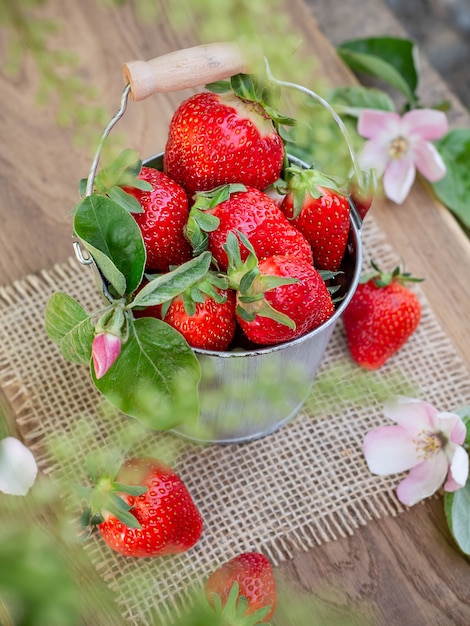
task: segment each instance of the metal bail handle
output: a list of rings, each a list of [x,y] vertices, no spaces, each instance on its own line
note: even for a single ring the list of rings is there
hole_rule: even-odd
[[[240,45],[234,42],[221,42],[197,46],[172,52],[148,61],[129,61],[123,65],[123,75],[125,83],[130,85],[130,97],[137,102],[157,93],[176,91],[187,88],[199,87],[211,82],[226,79],[239,73],[247,73],[249,69],[249,62]]]

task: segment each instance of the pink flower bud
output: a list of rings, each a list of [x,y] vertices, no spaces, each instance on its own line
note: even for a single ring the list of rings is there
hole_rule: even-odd
[[[97,379],[101,378],[110,368],[119,356],[121,348],[121,339],[115,335],[108,333],[100,333],[94,337],[92,345],[92,356],[95,373]]]

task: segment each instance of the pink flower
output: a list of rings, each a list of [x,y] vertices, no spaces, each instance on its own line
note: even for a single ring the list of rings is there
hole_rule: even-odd
[[[439,153],[431,141],[438,139],[446,133],[448,128],[446,115],[442,111],[423,109],[410,111],[401,116],[396,113],[370,109],[366,109],[361,112],[358,122],[358,133],[368,139],[359,157],[361,167],[366,170],[375,169],[379,177],[383,175],[383,183],[385,195],[397,204],[401,204],[407,196],[415,179],[416,169],[427,179],[432,182],[439,180],[446,175],[446,167]]]
[[[96,335],[93,340],[92,347],[92,356],[95,373],[97,379],[101,378],[110,368],[119,356],[121,348],[121,342],[120,338],[113,334],[104,332]]]
[[[383,426],[370,431],[364,439],[364,454],[371,473],[382,475],[387,475],[410,470],[409,474],[399,485],[397,491],[398,498],[403,504],[410,506],[436,492],[445,480],[444,489],[452,492],[466,485],[469,470],[469,458],[463,446],[467,430],[459,415],[447,412],[440,412],[433,406],[423,401],[402,397],[398,397],[385,404],[384,415],[398,425]]]

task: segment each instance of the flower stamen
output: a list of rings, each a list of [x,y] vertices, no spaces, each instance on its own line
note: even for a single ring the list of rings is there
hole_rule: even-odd
[[[388,152],[389,156],[393,159],[400,159],[408,152],[409,143],[406,138],[402,136],[398,136],[390,142]]]
[[[437,454],[441,449],[445,447],[448,442],[447,438],[440,432],[431,432],[422,430],[419,434],[417,438],[412,441],[416,446],[417,458],[424,460],[428,460]]]

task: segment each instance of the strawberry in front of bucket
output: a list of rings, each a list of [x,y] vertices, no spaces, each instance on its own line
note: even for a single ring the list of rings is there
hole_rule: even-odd
[[[247,626],[268,622],[274,614],[277,603],[277,597],[276,584],[271,564],[267,557],[257,552],[245,552],[225,562],[212,573],[207,580],[204,587],[206,596],[209,602],[215,609],[217,614],[222,616],[231,623],[238,618],[237,623],[242,623]]]
[[[173,469],[154,458],[128,458],[116,472],[105,472],[100,476],[95,477],[94,487],[88,490],[90,506],[82,516],[82,525],[89,534],[97,529],[106,543],[115,551],[125,556],[142,558],[176,554],[189,550],[198,542],[203,530],[202,518],[186,486]]]
[[[418,327],[421,319],[421,305],[415,293],[405,286],[405,282],[419,282],[423,279],[414,278],[408,273],[402,273],[398,266],[390,273],[383,273],[373,261],[371,262],[374,271],[363,277],[349,305],[343,313],[343,321],[349,348],[352,357],[356,363],[368,370],[375,370],[379,368],[405,344]]]

